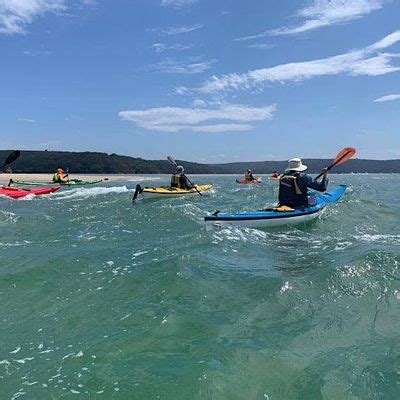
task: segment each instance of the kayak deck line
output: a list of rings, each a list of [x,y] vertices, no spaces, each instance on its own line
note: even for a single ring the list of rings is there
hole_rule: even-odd
[[[100,183],[108,179],[103,179],[87,181],[81,180],[73,180],[66,182],[41,181],[39,180],[16,180],[10,179],[9,184],[8,183],[9,187],[11,184],[20,185],[37,186],[42,185],[51,185],[70,186],[68,187],[75,186],[82,186],[95,184]]]

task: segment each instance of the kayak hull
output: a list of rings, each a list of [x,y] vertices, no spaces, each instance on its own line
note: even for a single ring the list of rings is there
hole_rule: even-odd
[[[254,228],[272,228],[293,225],[303,224],[311,221],[320,216],[328,205],[338,201],[344,193],[346,189],[346,185],[342,185],[334,190],[313,196],[314,200],[314,204],[304,208],[293,211],[278,212],[273,210],[263,211],[255,211],[246,213],[234,214],[229,214],[217,213],[205,217],[206,226],[213,226],[236,225]]]
[[[171,198],[193,196],[199,196],[199,192],[202,193],[209,190],[213,187],[212,183],[207,185],[198,185],[196,189],[185,190],[181,189],[166,187],[148,187],[140,188],[139,192],[137,193],[137,197],[145,199],[158,198]]]
[[[22,198],[32,194],[36,196],[44,195],[52,193],[60,189],[60,186],[45,187],[41,188],[31,189],[21,189],[10,187],[4,187],[4,186],[0,188],[0,195],[3,195],[12,198]]]

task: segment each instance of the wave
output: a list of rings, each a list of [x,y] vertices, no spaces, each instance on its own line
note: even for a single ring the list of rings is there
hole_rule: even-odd
[[[124,186],[106,187],[82,188],[75,188],[70,190],[66,190],[62,192],[59,192],[52,197],[52,200],[58,200],[63,199],[61,200],[72,199],[85,199],[95,197],[101,195],[105,195],[113,193],[125,193],[130,191],[125,185]]]

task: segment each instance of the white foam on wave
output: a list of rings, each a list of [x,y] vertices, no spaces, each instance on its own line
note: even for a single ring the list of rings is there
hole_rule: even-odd
[[[9,222],[16,223],[19,217],[15,214],[15,213],[2,210],[0,210],[0,214],[1,214],[5,217],[4,219]]]
[[[139,176],[138,177],[134,177],[130,179],[126,180],[129,182],[136,182],[151,181],[159,180],[163,179],[160,177],[156,177],[142,176],[144,177]]]
[[[400,243],[400,235],[382,234],[364,234],[360,236],[355,236],[355,238],[363,241],[370,242],[383,242],[388,243],[386,242],[395,243]]]
[[[113,193],[122,193],[129,192],[128,188],[124,185],[125,186],[106,187],[80,188],[76,188],[57,193],[52,199],[55,200],[63,199],[61,200],[70,199],[79,199],[83,200],[89,198],[95,197],[101,195],[105,195]]]

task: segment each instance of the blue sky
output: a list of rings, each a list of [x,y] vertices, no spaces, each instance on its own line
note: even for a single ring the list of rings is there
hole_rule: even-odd
[[[218,162],[287,159],[293,157],[332,157],[344,146],[356,146],[360,158],[400,159],[400,0],[224,0],[0,0],[0,148],[101,151],[157,159],[170,154],[177,158],[202,162]]]

